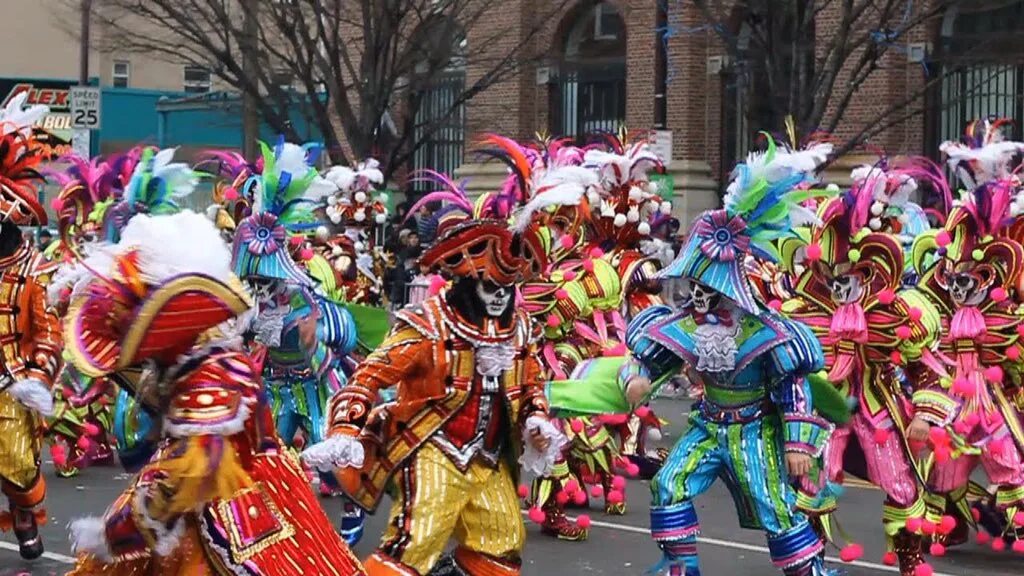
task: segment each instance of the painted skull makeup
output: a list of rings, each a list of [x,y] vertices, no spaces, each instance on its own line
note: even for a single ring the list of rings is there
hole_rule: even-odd
[[[973,306],[978,304],[985,298],[987,291],[979,286],[978,280],[972,274],[952,274],[948,280],[947,289],[953,302],[958,306]]]
[[[481,280],[476,283],[476,288],[475,293],[487,315],[491,317],[500,317],[507,311],[511,303],[514,290],[512,286],[508,286],[495,283],[489,280]]]
[[[834,277],[828,281],[829,287],[831,289],[833,301],[839,304],[845,304],[859,301],[863,293],[863,286],[861,278],[857,275],[853,274],[843,274]]]
[[[721,297],[718,292],[700,283],[694,281],[690,283],[690,299],[695,310],[700,313],[704,314],[718,307]]]

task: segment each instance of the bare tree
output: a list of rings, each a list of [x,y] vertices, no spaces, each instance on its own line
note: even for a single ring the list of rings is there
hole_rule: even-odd
[[[461,112],[465,103],[496,84],[510,80],[536,57],[532,50],[536,34],[567,0],[537,3],[538,9],[516,34],[487,22],[505,8],[500,0],[144,0],[102,0],[93,12],[94,21],[104,31],[101,50],[146,53],[176,62],[208,67],[223,83],[243,95],[264,123],[293,141],[310,137],[299,132],[291,119],[297,113],[320,133],[333,162],[349,162],[373,155],[381,160],[387,176],[408,163],[419,146]],[[452,67],[466,71],[464,83],[429,114],[418,113],[424,97]],[[76,6],[79,0],[64,0]]]
[[[749,125],[781,132],[787,116],[792,116],[798,135],[806,135],[819,131],[833,134],[841,123],[852,121],[846,114],[849,105],[872,75],[899,62],[892,57],[899,56],[922,30],[929,32],[947,10],[963,0],[694,0],[706,27],[713,30],[740,74],[745,74],[748,104],[746,113]],[[858,147],[874,135],[924,113],[927,94],[954,68],[948,66],[942,73],[929,75],[902,98],[877,111],[872,117],[858,122],[852,136],[837,144],[837,156]]]

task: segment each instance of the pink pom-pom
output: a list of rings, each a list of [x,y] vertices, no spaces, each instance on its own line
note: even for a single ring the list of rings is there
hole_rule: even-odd
[[[1024,540],[1015,540],[1012,545],[1013,552],[1020,554],[1024,554]]]
[[[879,428],[874,431],[874,440],[878,445],[882,445],[886,444],[890,436],[890,430],[883,428]]]
[[[973,428],[970,424],[963,420],[958,420],[953,426],[955,432],[961,436],[965,436],[970,433]]]
[[[570,495],[572,495],[580,490],[580,486],[576,479],[571,478],[564,483],[563,487],[564,491]]]
[[[56,212],[60,212],[63,206],[63,201],[59,198],[54,197],[50,203],[52,209]]]
[[[1015,361],[1021,358],[1021,350],[1016,346],[1013,346],[1007,349],[1005,353],[1007,357],[1011,360]]]
[[[1000,302],[1005,301],[1008,297],[1007,291],[1001,287],[997,287],[992,290],[990,294],[992,299],[996,302]]]
[[[604,495],[604,491],[603,487],[599,485],[591,486],[590,493],[591,497],[596,498],[602,498]]]
[[[911,307],[909,310],[909,317],[915,322],[920,320],[923,316],[923,312],[920,308],[916,307]]]
[[[626,481],[624,477],[620,476],[613,477],[611,485],[613,489],[621,492],[625,489]]]
[[[531,521],[537,524],[543,524],[546,519],[546,515],[543,510],[537,507],[532,507],[529,511],[528,516]]]
[[[1017,325],[1016,329],[1018,333],[1020,336],[1024,337],[1024,323]]]
[[[991,545],[992,550],[999,552],[1005,551],[1006,547],[1006,542],[1001,537],[997,537],[992,540]]]
[[[570,495],[564,491],[559,491],[556,495],[555,499],[558,506],[563,508],[568,503],[570,499]]]
[[[976,538],[976,542],[980,545],[987,545],[991,539],[991,535],[983,530],[977,533]]]
[[[921,564],[916,566],[914,570],[914,576],[934,576],[934,569],[928,564]]]
[[[979,510],[976,508],[972,507],[970,510],[974,522],[979,522],[981,518],[981,514]]]
[[[940,230],[936,235],[935,239],[938,246],[943,247],[948,246],[951,242],[951,238],[949,232],[945,230]]]
[[[975,387],[967,378],[959,377],[953,381],[952,391],[956,394],[963,396],[974,396],[975,392],[976,392]]]
[[[553,314],[549,314],[546,319],[546,325],[552,328],[556,328],[561,325],[561,321],[557,316]]]
[[[885,289],[878,293],[878,299],[881,304],[886,305],[892,304],[895,300],[896,296],[895,292],[891,289]]]
[[[603,257],[605,253],[601,248],[596,247],[590,250],[590,254],[591,258],[598,259]]]
[[[768,307],[772,310],[777,312],[781,310],[783,304],[781,300],[773,299],[768,302]]]
[[[587,501],[587,497],[585,492],[581,490],[574,492],[573,500],[576,505],[579,506],[585,505]]]
[[[561,289],[556,290],[555,294],[556,298],[560,300],[564,300],[568,298],[569,296],[568,291],[563,288],[559,288]]]
[[[908,531],[914,533],[920,531],[922,524],[922,519],[919,517],[911,517],[906,519],[905,526]]]
[[[442,276],[438,275],[433,275],[430,280],[428,291],[431,295],[436,295],[440,293],[448,283]]]
[[[67,455],[66,448],[61,444],[53,444],[50,450],[53,461],[56,466],[63,467],[67,462]]]
[[[641,406],[636,409],[634,413],[638,418],[642,419],[646,419],[650,415],[651,411],[650,407],[645,406]]]
[[[300,258],[304,261],[308,261],[312,259],[315,253],[309,248],[305,248],[300,251]]]
[[[576,272],[571,270],[568,270],[564,272],[563,277],[565,281],[572,281],[576,279]]]
[[[940,543],[935,542],[930,545],[929,551],[932,556],[940,557],[945,555],[946,551],[945,546]]]
[[[934,446],[941,446],[949,443],[949,433],[947,433],[946,428],[938,426],[933,426],[928,432],[928,437]]]
[[[618,504],[623,502],[624,498],[622,492],[617,490],[613,490],[608,493],[606,499],[608,503],[613,504]]]
[[[237,190],[233,187],[229,187],[225,189],[223,196],[224,196],[225,200],[232,201],[239,199],[239,194]]]
[[[1015,513],[1012,519],[1014,524],[1018,527],[1024,527],[1024,512],[1018,512]]]
[[[96,436],[100,434],[100,427],[95,424],[90,422],[86,422],[83,426],[85,433],[90,436]]]
[[[589,529],[592,523],[591,518],[587,515],[583,514],[578,516],[576,522],[578,527],[584,529]]]
[[[905,325],[902,325],[896,328],[895,333],[898,338],[902,340],[907,340],[912,336],[912,332],[911,328]]]
[[[995,383],[999,383],[1003,381],[1004,376],[1004,372],[1000,366],[991,366],[986,368],[984,372],[985,378],[991,382]]]
[[[629,462],[626,467],[626,474],[630,477],[637,477],[640,471],[639,466],[634,463]]]
[[[592,260],[588,259],[583,261],[582,265],[584,269],[588,272],[592,272],[594,267],[594,264]]]
[[[849,563],[857,560],[863,556],[863,547],[859,544],[849,544],[840,550],[839,556],[842,561]]]
[[[822,253],[822,247],[818,243],[813,243],[808,245],[805,252],[806,257],[806,261],[813,262],[821,259]]]
[[[289,239],[289,243],[293,246],[297,246],[301,245],[304,241],[303,237],[299,236],[291,236]]]
[[[529,493],[529,489],[526,485],[520,484],[517,489],[518,496],[520,499],[524,499],[528,497]]]
[[[980,415],[976,412],[972,412],[966,416],[964,420],[969,426],[973,427],[977,425],[980,421]]]
[[[584,428],[584,425],[582,421],[577,419],[571,420],[570,427],[574,433],[578,434],[582,432]]]
[[[897,556],[894,552],[890,551],[884,554],[882,558],[882,564],[889,566],[895,566],[899,560]]]
[[[932,522],[928,520],[923,520],[920,527],[922,533],[926,535],[931,535],[935,534],[936,529],[936,525]]]
[[[562,248],[567,249],[574,247],[576,241],[574,237],[570,235],[563,235],[559,240],[560,244]]]
[[[937,462],[942,463],[948,462],[951,459],[952,455],[951,451],[949,447],[944,445],[938,445],[933,448],[934,455]]]
[[[85,436],[81,436],[83,437],[79,437],[76,443],[77,448],[83,452],[88,450],[92,444],[89,438]]]
[[[890,354],[890,361],[894,364],[903,364],[903,358],[902,354],[898,351],[892,351]]]

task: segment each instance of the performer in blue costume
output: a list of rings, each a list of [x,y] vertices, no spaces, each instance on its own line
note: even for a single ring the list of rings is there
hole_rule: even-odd
[[[658,385],[682,369],[704,385],[704,396],[691,413],[689,428],[652,482],[651,531],[665,555],[659,567],[672,576],[699,576],[697,538],[699,523],[693,501],[721,477],[733,496],[742,527],[765,531],[772,561],[786,576],[831,575],[823,566],[821,542],[804,515],[793,511],[796,497],[790,480],[808,473],[830,436],[832,425],[812,413],[810,386],[804,376],[822,369],[822,350],[808,328],[786,320],[755,300],[741,265],[747,253],[773,261],[778,255],[772,242],[794,226],[815,216],[798,204],[820,193],[802,188],[831,149],[823,144],[798,152],[781,151],[770,139],[767,153],[753,153],[736,170],[722,209],[705,212],[694,225],[678,258],[659,275],[675,284],[673,292],[678,307],[656,306],[641,312],[629,326],[627,340],[635,359],[620,371],[619,380],[628,400],[640,403]]]

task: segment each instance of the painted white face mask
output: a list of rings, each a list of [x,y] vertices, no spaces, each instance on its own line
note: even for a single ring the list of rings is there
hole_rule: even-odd
[[[692,282],[690,288],[690,295],[695,310],[700,313],[705,314],[718,307],[721,295],[716,291],[697,282]]]
[[[488,316],[493,317],[499,317],[506,312],[511,302],[514,290],[512,286],[506,286],[497,284],[488,280],[482,280],[477,282],[475,291],[478,298],[483,305]]]

